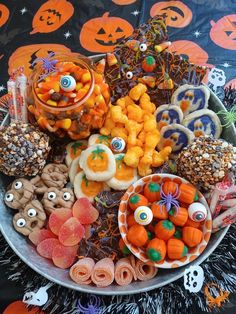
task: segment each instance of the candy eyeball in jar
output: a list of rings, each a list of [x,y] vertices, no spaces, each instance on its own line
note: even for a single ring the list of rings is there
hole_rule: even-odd
[[[56,56],[49,58],[39,58],[35,60],[36,65],[29,80],[29,85],[27,93],[28,107],[31,116],[41,128],[60,137],[68,137],[74,140],[86,138],[89,136],[92,129],[98,129],[102,127],[108,108],[108,104],[110,100],[110,96],[108,84],[106,83],[102,74],[97,72],[89,59],[80,55],[72,54]]]

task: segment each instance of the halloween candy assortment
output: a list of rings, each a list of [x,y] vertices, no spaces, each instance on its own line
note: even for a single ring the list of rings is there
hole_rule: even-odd
[[[37,254],[52,262],[55,267],[68,270],[67,275],[78,284],[92,284],[98,287],[105,287],[115,283],[123,287],[137,280],[148,280],[156,276],[158,267],[169,268],[182,266],[190,262],[203,252],[211,236],[212,226],[211,212],[216,220],[212,222],[215,231],[233,219],[235,203],[234,181],[225,193],[221,193],[225,178],[235,165],[235,150],[232,145],[220,139],[222,128],[217,115],[208,108],[209,90],[200,83],[207,69],[192,64],[167,49],[172,45],[168,42],[165,20],[161,17],[155,17],[136,29],[132,35],[118,44],[112,53],[94,64],[85,57],[74,54],[56,55],[50,54],[38,57],[33,63],[35,67],[29,79],[26,97],[28,110],[27,123],[20,123],[13,100],[7,108],[11,107],[11,125],[0,128],[0,172],[14,178],[6,190],[4,202],[13,213],[12,223],[15,231],[28,238],[24,245],[34,245]],[[34,20],[32,34],[39,30]],[[10,99],[14,99],[14,89],[9,90]],[[201,192],[207,192],[207,203]],[[178,176],[171,176],[171,172],[177,172]],[[23,82],[18,91],[23,92]],[[221,206],[219,200],[226,202]],[[26,109],[24,100],[21,105]]]

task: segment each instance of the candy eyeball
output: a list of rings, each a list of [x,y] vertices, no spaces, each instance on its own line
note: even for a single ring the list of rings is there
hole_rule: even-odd
[[[37,214],[36,210],[34,208],[30,208],[27,212],[27,215],[30,217],[35,217]]]
[[[141,52],[145,52],[147,49],[147,45],[144,43],[143,43],[139,45],[139,49]]]
[[[140,206],[135,210],[134,214],[134,218],[137,223],[141,225],[146,225],[150,224],[153,218],[153,214],[150,208],[146,206]]]
[[[54,192],[49,192],[48,195],[48,199],[50,200],[54,200],[56,197],[56,193]]]
[[[61,89],[67,92],[73,91],[76,87],[76,81],[73,76],[68,75],[64,75],[66,76],[62,76],[60,80],[60,85]]]
[[[133,78],[133,73],[130,71],[129,70],[126,74],[126,78],[130,80],[131,79]]]
[[[5,201],[10,202],[12,202],[14,198],[14,195],[10,193],[7,193],[5,196]]]
[[[14,185],[14,188],[17,190],[21,189],[23,187],[23,183],[20,181],[16,181]]]
[[[23,228],[26,224],[26,223],[25,219],[21,218],[17,220],[16,225],[21,228]]]
[[[71,198],[71,194],[69,192],[65,192],[63,195],[63,199],[66,201],[70,200]]]
[[[205,220],[207,216],[207,210],[205,206],[201,203],[197,202],[193,202],[188,208],[188,214],[190,219],[197,222],[201,222]]]
[[[124,151],[126,144],[124,140],[122,138],[118,137],[114,137],[111,142],[110,146],[113,152],[118,153],[120,153]]]

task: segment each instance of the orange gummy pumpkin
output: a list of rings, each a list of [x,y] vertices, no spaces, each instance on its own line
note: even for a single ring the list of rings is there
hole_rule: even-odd
[[[133,225],[137,224],[137,223],[134,218],[134,216],[135,215],[131,214],[127,217],[127,223],[128,227],[131,227]]]
[[[168,195],[168,193],[172,194],[172,195],[176,193],[178,188],[178,184],[172,181],[166,181],[162,186],[162,191],[166,194],[164,195]]]
[[[173,208],[169,211],[169,219],[174,225],[179,226],[184,226],[188,218],[188,210],[186,209],[187,208],[179,207],[178,212],[175,208],[171,207]]]
[[[150,182],[146,184],[145,184],[143,192],[144,196],[148,199],[150,203],[152,203],[161,199],[160,196],[160,185],[158,183],[154,182]]]
[[[178,200],[186,204],[191,204],[199,199],[197,189],[190,184],[186,183],[181,183],[179,187],[179,193]]]
[[[139,206],[146,206],[148,205],[148,201],[147,198],[142,195],[143,194],[134,193],[129,199],[128,203],[130,208],[131,209],[135,211]]]
[[[138,247],[141,247],[145,245],[148,240],[148,234],[144,226],[136,224],[136,225],[131,226],[128,230],[127,234],[127,238],[130,243]]]
[[[188,217],[188,218],[184,226],[188,226],[196,228],[199,228],[200,226],[200,222],[196,222],[192,220]]]
[[[175,231],[175,227],[171,221],[167,220],[161,220],[155,225],[154,229],[156,237],[165,241],[166,241],[174,235]]]
[[[189,247],[193,247],[199,244],[202,240],[203,235],[202,231],[196,228],[187,226],[188,227],[183,227],[182,232],[183,240],[186,244]]]
[[[159,262],[165,258],[166,254],[166,245],[165,241],[157,238],[153,238],[155,239],[150,240],[149,244],[148,244],[146,252],[149,259],[154,262]]]
[[[153,217],[159,219],[168,219],[168,214],[166,208],[166,206],[165,205],[161,205],[157,203],[153,203],[151,206],[151,209],[153,213]]]
[[[167,243],[167,254],[170,259],[179,259],[187,255],[188,253],[188,249],[185,245],[184,242],[178,239],[172,239],[174,238],[170,239],[169,239]]]

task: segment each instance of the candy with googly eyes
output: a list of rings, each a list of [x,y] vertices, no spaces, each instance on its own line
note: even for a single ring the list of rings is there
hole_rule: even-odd
[[[144,43],[143,43],[139,45],[139,49],[141,52],[145,52],[147,49],[147,45]]]
[[[198,202],[194,202],[188,207],[188,211],[189,217],[190,219],[197,222],[201,222],[205,220],[207,216],[207,210],[205,206],[202,203]]]
[[[49,192],[48,195],[48,199],[50,200],[54,200],[56,197],[56,193],[54,192]]]
[[[6,202],[12,202],[14,198],[14,195],[11,193],[6,193],[5,196],[5,198],[4,198]]]
[[[71,199],[72,197],[72,195],[68,192],[64,192],[63,197],[64,200],[67,201]]]
[[[27,215],[30,217],[35,217],[37,214],[36,210],[34,208],[30,208],[29,210],[28,208]]]
[[[130,71],[129,70],[126,74],[126,78],[130,80],[131,79],[133,78],[133,73]]]
[[[23,183],[20,181],[15,181],[14,186],[15,189],[18,190],[22,188],[23,187]]]
[[[26,225],[26,223],[25,219],[21,218],[17,220],[16,223],[17,227],[22,228]]]
[[[126,144],[124,140],[122,138],[118,137],[114,137],[111,142],[110,146],[113,152],[118,153],[120,153],[124,151]]]
[[[73,77],[69,75],[64,75],[66,76],[62,76],[60,80],[60,85],[61,89],[67,92],[73,91],[75,89],[76,85],[76,81]]]
[[[140,206],[135,210],[134,214],[134,218],[137,223],[141,225],[146,225],[150,224],[153,219],[153,214],[150,208],[146,206]]]
[[[54,187],[50,187],[52,188],[48,188],[47,192],[45,192],[41,201],[46,213],[50,215],[53,211],[57,210],[60,208],[72,208],[72,206],[75,200],[75,197],[72,189],[68,188],[64,188],[60,190]]]

